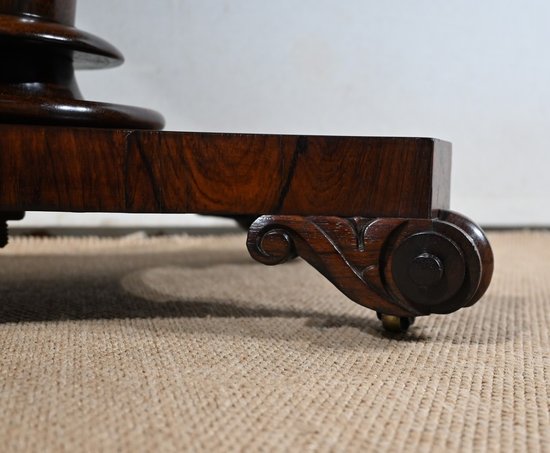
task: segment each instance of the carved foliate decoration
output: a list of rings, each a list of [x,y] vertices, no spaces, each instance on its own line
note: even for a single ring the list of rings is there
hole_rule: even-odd
[[[329,217],[269,216],[260,217],[251,226],[247,243],[249,251],[256,260],[267,265],[276,265],[298,256],[302,257],[326,277],[349,298],[362,305],[382,313],[400,316],[416,316],[434,313],[448,313],[475,302],[484,293],[492,272],[492,257],[488,243],[480,229],[472,222],[454,213],[441,212],[434,219],[411,219],[389,218],[371,219],[358,217],[350,218]]]

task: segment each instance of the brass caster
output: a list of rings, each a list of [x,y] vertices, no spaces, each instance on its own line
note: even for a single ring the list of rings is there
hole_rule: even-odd
[[[414,324],[415,318],[413,317],[402,317],[390,315],[385,315],[381,313],[377,313],[377,317],[382,321],[383,326],[386,331],[394,333],[402,333],[407,331],[410,326]]]

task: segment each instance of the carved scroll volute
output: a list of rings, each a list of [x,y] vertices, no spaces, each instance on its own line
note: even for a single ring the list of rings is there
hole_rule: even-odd
[[[468,219],[457,214],[441,211],[442,217],[433,218],[430,222],[411,220],[400,233],[387,257],[385,268],[386,288],[389,294],[401,303],[405,303],[423,315],[434,313],[444,314],[453,312],[463,307],[473,305],[484,293],[490,282],[493,269],[492,252],[489,244],[481,229]]]
[[[387,300],[379,264],[379,260],[385,240],[404,221],[397,219],[390,220],[357,218],[349,219],[334,217],[262,216],[250,228],[247,244],[250,254],[258,261],[267,265],[280,264],[299,255],[315,268],[351,299],[369,308],[386,312],[407,315],[408,311],[403,311],[390,300]]]
[[[262,216],[251,226],[247,243],[250,253],[256,260],[269,265],[279,264],[298,255],[305,259],[351,299],[364,306],[383,313],[398,316],[416,316],[434,313],[448,313],[475,302],[485,290],[488,285],[492,271],[492,257],[488,243],[480,229],[470,221],[454,213],[446,217],[444,212],[441,219],[380,219],[324,217]],[[470,232],[481,233],[480,237],[470,237]]]

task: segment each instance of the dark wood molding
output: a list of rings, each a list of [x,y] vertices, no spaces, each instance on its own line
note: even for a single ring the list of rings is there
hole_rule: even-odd
[[[65,126],[146,129],[161,129],[165,121],[160,114],[148,109],[83,100],[74,75],[75,68],[100,68],[120,65],[123,60],[122,54],[114,47],[100,38],[74,27],[76,0],[0,0],[0,59],[2,66],[0,73],[0,123],[52,125]]]
[[[0,126],[0,210],[51,210],[114,212],[187,213],[230,215],[292,214],[379,217],[429,217],[434,209],[448,209],[449,199],[451,150],[448,143],[433,139],[401,138],[215,134],[18,126]],[[444,160],[445,165],[433,165]]]

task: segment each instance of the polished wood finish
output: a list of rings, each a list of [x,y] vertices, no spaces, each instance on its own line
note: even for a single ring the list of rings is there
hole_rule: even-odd
[[[76,0],[0,0],[0,39],[10,44],[32,44],[47,52],[56,51],[70,56],[78,69],[89,68],[100,68],[116,66],[123,62],[123,56],[115,47],[98,37],[74,27],[75,22]]]
[[[261,263],[269,265],[281,264],[297,256],[304,258],[353,301],[384,314],[407,318],[435,313],[445,314],[473,304],[485,293],[493,273],[493,257],[488,241],[480,228],[472,221],[455,213],[439,211],[430,219],[378,218],[370,219],[361,217],[347,218],[319,216],[308,217],[294,216],[262,216],[251,226],[247,243],[250,254]]]
[[[193,213],[231,215],[289,214],[382,217],[429,217],[434,209],[448,209],[449,200],[451,148],[448,143],[431,139],[215,134],[11,126],[0,126],[0,210],[64,210],[73,211]]]
[[[90,68],[116,66],[124,60],[118,50],[103,40],[74,28],[75,10],[75,0],[0,0],[0,59],[2,66],[0,73],[0,123],[7,123],[141,129],[161,129],[165,123],[161,115],[148,109],[86,101],[82,97],[74,75],[74,68]]]
[[[74,27],[76,0],[0,0],[0,241],[0,248],[8,244],[7,220],[20,219],[25,211],[125,212],[138,213],[193,213],[231,216],[249,229],[247,245],[251,255],[261,263],[273,265],[301,256],[355,302],[377,311],[386,329],[399,332],[412,324],[415,316],[451,312],[476,302],[488,288],[494,266],[491,248],[481,229],[471,220],[449,211],[451,160],[450,143],[426,138],[346,137],[158,132],[163,126],[163,117],[147,109],[84,101],[78,87],[73,69],[114,66],[122,62],[122,55],[110,44]]]
[[[42,20],[57,23],[74,25],[76,13],[76,2],[73,0],[0,0],[0,14],[20,17],[29,20]]]

